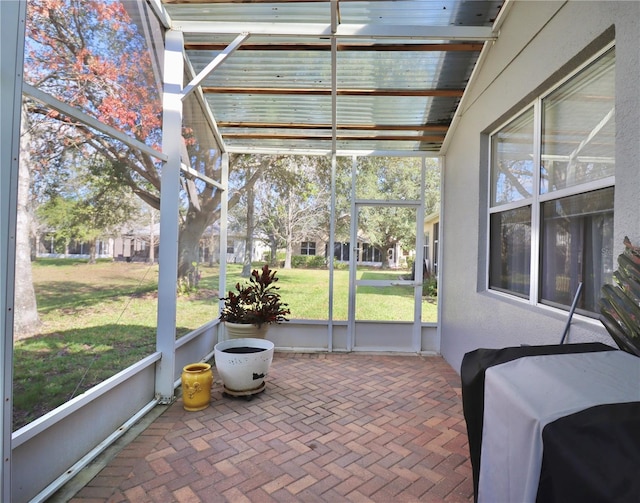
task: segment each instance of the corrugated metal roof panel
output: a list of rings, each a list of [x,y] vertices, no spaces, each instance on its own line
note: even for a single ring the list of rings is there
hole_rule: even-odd
[[[489,26],[496,17],[503,2],[478,0],[377,0],[363,1],[343,0],[339,2],[340,22],[356,24],[382,24],[438,26],[445,26],[454,24],[473,26]],[[298,2],[284,1],[264,2],[260,1],[246,2],[183,2],[173,0],[163,2],[166,9],[174,20],[206,20],[226,22],[311,23],[329,22],[331,17],[330,1],[302,1]]]
[[[222,22],[232,22],[289,23],[327,23],[331,17],[330,2],[291,2],[287,1],[277,2],[232,2],[226,3],[220,2],[202,3],[198,2],[190,3],[172,2],[164,1],[164,5],[173,20],[202,20]]]
[[[437,151],[452,120],[479,54],[482,42],[477,40],[461,41],[459,31],[451,39],[431,40],[431,32],[439,27],[438,34],[461,27],[490,27],[504,1],[430,0],[361,1],[264,1],[241,2],[164,0],[164,7],[178,26],[188,27],[190,22],[199,22],[196,29],[184,33],[186,54],[197,75],[234,40],[237,34],[248,32],[250,37],[201,83],[206,99],[219,126],[224,144],[231,149],[252,149],[323,150],[333,148],[332,138],[335,134],[337,150]],[[336,36],[332,51],[331,31],[311,37],[305,27],[331,25],[334,4],[336,28],[349,27],[349,37]],[[411,36],[403,36],[402,27],[406,27]]]

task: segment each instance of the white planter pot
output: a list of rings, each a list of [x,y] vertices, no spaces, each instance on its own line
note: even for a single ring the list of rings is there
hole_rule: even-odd
[[[254,338],[242,338],[240,339],[231,339],[217,343],[214,348],[214,356],[216,369],[224,385],[225,392],[234,396],[249,396],[263,391],[265,386],[264,380],[268,372],[273,358],[274,346],[273,342],[264,339]]]
[[[253,324],[245,324],[235,323],[224,321],[227,338],[231,339],[246,338],[259,338],[264,339],[269,326],[268,324],[263,324],[259,327]]]

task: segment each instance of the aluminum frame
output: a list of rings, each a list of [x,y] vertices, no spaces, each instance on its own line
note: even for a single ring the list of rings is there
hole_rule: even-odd
[[[0,177],[3,181],[0,187],[0,284],[2,286],[0,324],[2,328],[3,340],[0,346],[0,376],[2,392],[2,413],[0,417],[0,428],[2,432],[1,451],[0,500],[11,501],[11,454],[12,410],[13,406],[12,393],[13,351],[14,297],[17,203],[18,171],[21,102],[22,98],[22,72],[25,34],[26,2],[0,2],[0,24],[3,35],[1,66],[2,85],[0,126],[1,130]]]

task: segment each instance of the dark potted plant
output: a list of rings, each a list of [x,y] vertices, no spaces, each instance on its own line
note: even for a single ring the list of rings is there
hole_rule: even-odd
[[[602,296],[600,300],[600,320],[620,349],[640,357],[640,247],[633,245],[628,237],[625,237],[623,242],[625,247],[623,252],[618,258],[618,268],[613,275],[614,284],[605,284],[601,291]]]
[[[290,313],[287,303],[283,302],[279,292],[279,288],[276,284],[279,279],[276,275],[277,271],[271,270],[266,263],[261,270],[254,269],[250,275],[248,283],[236,283],[236,292],[229,291],[226,297],[221,298],[225,303],[218,318],[225,323],[229,337],[254,337],[263,338],[269,325],[275,323],[289,321],[287,317]]]

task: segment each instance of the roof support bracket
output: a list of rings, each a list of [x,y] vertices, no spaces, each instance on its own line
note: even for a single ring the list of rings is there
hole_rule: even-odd
[[[199,86],[202,81],[216,68],[225,61],[227,57],[231,55],[250,35],[248,32],[243,32],[235,38],[233,42],[228,46],[219,54],[184,88],[181,98],[183,102],[189,94]]]

